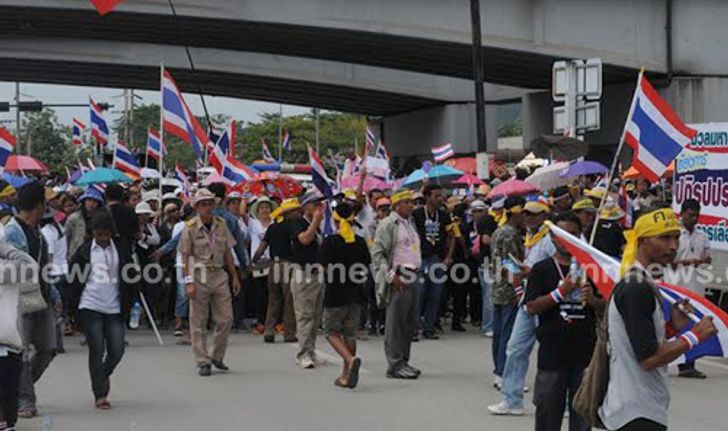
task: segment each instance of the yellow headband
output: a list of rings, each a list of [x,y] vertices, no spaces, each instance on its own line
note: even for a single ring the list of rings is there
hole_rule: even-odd
[[[413,200],[414,196],[411,190],[401,190],[393,195],[391,198],[391,202],[393,206],[394,205],[401,201],[406,200]]]
[[[7,186],[0,191],[0,199],[4,199],[9,197],[16,193],[16,189],[11,185],[8,184]]]
[[[333,213],[333,217],[339,224],[339,233],[342,237],[346,243],[351,243],[355,242],[355,233],[351,225],[354,219],[353,213],[350,217],[346,218],[341,217],[335,210]]]
[[[523,211],[524,210],[523,206],[519,205],[517,205],[506,210],[510,214],[517,214]]]
[[[655,210],[639,217],[633,229],[625,232],[624,235],[627,240],[623,256],[621,269],[623,274],[636,261],[637,253],[637,245],[638,239],[659,236],[667,233],[680,232],[680,223],[672,210],[668,208]]]

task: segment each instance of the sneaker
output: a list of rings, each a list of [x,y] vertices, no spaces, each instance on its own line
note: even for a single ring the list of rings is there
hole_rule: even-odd
[[[498,376],[496,376],[494,380],[493,387],[500,391],[502,387],[502,377]]]
[[[521,409],[513,409],[508,407],[504,402],[500,402],[500,403],[493,405],[487,407],[489,411],[492,415],[501,416],[524,416],[524,409],[520,408]]]
[[[211,364],[204,364],[199,367],[198,374],[201,376],[206,377],[211,375]]]
[[[326,365],[328,361],[324,358],[317,356],[314,352],[312,360],[315,366],[317,367],[321,366]]]
[[[311,369],[315,368],[315,365],[312,359],[306,356],[301,358],[297,359],[297,365],[303,369]]]
[[[701,379],[706,379],[707,377],[705,374],[696,369],[692,368],[690,369],[686,369],[679,372],[678,377],[686,378]]]
[[[489,338],[493,338],[493,331],[486,331],[484,334],[485,337]]]
[[[213,359],[212,364],[216,369],[223,371],[229,371],[229,367],[221,360],[214,360]]]

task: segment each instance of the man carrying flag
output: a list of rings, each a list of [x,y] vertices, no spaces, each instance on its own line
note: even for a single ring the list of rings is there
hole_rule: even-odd
[[[603,403],[599,409],[599,416],[608,430],[637,430],[646,431],[667,429],[669,403],[670,399],[667,366],[700,343],[718,333],[712,317],[705,317],[690,330],[668,342],[670,337],[688,325],[691,321],[685,311],[690,312],[692,307],[684,301],[677,301],[671,309],[670,320],[666,322],[658,287],[652,271],[660,271],[673,263],[677,252],[681,226],[671,209],[659,209],[643,215],[637,220],[634,230],[629,232],[623,260],[624,276],[614,289],[607,311],[610,352],[609,384]]]

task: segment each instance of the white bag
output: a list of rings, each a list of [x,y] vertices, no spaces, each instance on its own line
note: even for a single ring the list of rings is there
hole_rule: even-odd
[[[18,317],[19,307],[19,296],[20,294],[18,285],[3,285],[0,288],[0,345],[4,345],[19,349],[21,349],[23,344],[21,338],[19,330],[19,321]]]

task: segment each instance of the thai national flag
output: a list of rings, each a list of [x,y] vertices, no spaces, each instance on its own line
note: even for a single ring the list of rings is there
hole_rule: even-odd
[[[651,182],[658,181],[670,164],[698,132],[685,125],[678,117],[670,106],[662,99],[654,88],[644,76],[640,74],[631,109],[631,116],[627,119],[624,140],[634,151],[632,165]]]
[[[619,191],[619,203],[620,207],[624,212],[625,214],[621,221],[622,226],[628,229],[632,227],[633,223],[633,219],[634,207],[632,199],[628,195],[624,184],[621,184]]]
[[[365,150],[365,154],[369,154],[371,150],[375,148],[376,144],[376,137],[372,129],[368,126],[366,128],[365,138],[366,144]]]
[[[108,143],[109,135],[109,130],[104,115],[103,109],[91,99],[89,99],[90,111],[91,134],[96,140],[98,144],[105,145]]]
[[[101,16],[105,15],[110,12],[114,10],[118,4],[119,4],[124,0],[89,0],[96,9]]]
[[[287,151],[291,151],[291,144],[290,137],[289,133],[287,129],[284,129],[282,133],[282,148]]]
[[[147,155],[152,158],[158,161],[166,156],[166,148],[162,140],[160,135],[157,131],[150,127],[148,130],[147,149]]]
[[[12,154],[17,143],[16,139],[6,128],[0,127],[0,174],[4,172],[5,165],[10,155]]]
[[[191,185],[188,177],[183,168],[177,163],[175,166],[175,175],[182,184],[182,188],[184,193],[186,197],[190,197],[189,196],[191,189]]]
[[[709,356],[728,357],[728,315],[704,297],[698,295],[687,289],[662,282],[657,282],[663,301],[663,307],[668,321],[671,305],[675,302],[682,299],[688,299],[696,312],[690,319],[697,321],[705,316],[712,316],[714,323],[719,331],[717,335],[703,342],[685,354],[684,360],[693,360],[702,356]],[[620,263],[616,260],[583,241],[575,237],[552,223],[547,221],[554,238],[574,256],[582,267],[586,269],[586,273],[604,298],[609,298],[612,291],[620,278]],[[684,330],[690,330],[692,325]]]
[[[162,96],[163,122],[164,130],[173,135],[181,139],[192,147],[199,159],[203,156],[203,149],[207,147],[210,141],[207,134],[190,110],[170,73],[164,69],[161,87]]]
[[[136,157],[121,141],[117,141],[114,152],[113,167],[123,172],[128,176],[135,180],[140,178],[140,168]]]
[[[277,161],[276,160],[272,155],[265,141],[266,140],[262,138],[262,156],[263,160],[267,163],[274,163]]]
[[[83,144],[82,136],[84,131],[85,131],[86,125],[77,119],[77,118],[73,118],[72,123],[72,144],[78,146]]]
[[[442,162],[450,158],[455,154],[451,143],[447,143],[442,145],[432,148],[432,152],[434,161],[438,163]]]
[[[313,149],[309,146],[308,150],[310,162],[312,181],[314,185],[327,199],[331,199],[333,197],[332,186],[334,183],[328,176],[319,157]]]
[[[216,170],[226,185],[234,186],[240,183],[254,179],[257,172],[251,168],[235,159],[230,153],[225,153],[218,143],[226,138],[230,142],[229,137],[225,137],[230,131],[229,127],[223,134],[213,148],[210,154],[210,163]]]
[[[385,146],[383,141],[380,140],[377,149],[375,156],[375,158],[378,158],[386,160],[389,162],[389,155],[388,151]]]
[[[235,120],[231,120],[220,135],[216,141],[214,141],[217,146],[222,150],[224,154],[230,154],[234,146],[235,139],[236,135],[236,124]]]

